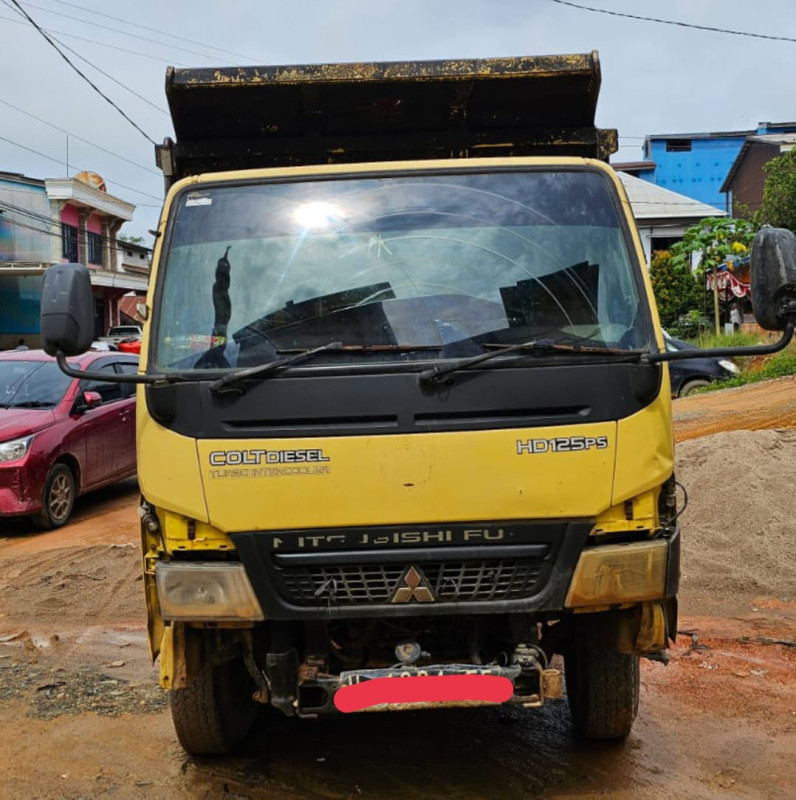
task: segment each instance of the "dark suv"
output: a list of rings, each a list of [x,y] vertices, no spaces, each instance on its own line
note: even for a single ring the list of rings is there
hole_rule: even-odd
[[[669,362],[672,397],[683,397],[717,380],[722,380],[738,375],[740,371],[736,363],[728,358],[705,357]],[[664,331],[664,338],[667,351],[677,351],[687,349],[698,349],[697,347],[684,341],[672,338],[668,333]]]

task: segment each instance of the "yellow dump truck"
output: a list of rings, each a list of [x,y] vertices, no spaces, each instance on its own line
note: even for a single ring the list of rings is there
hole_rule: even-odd
[[[616,148],[616,132],[593,126],[601,74],[597,54],[466,61],[168,70],[166,90],[177,137],[157,149],[169,190],[158,226],[139,375],[115,378],[139,383],[137,431],[144,574],[151,644],[182,746],[190,753],[226,753],[247,738],[264,703],[294,716],[506,702],[535,708],[566,693],[575,729],[586,738],[626,738],[638,710],[640,656],[663,661],[676,629],[680,542],[667,360],[701,352],[666,353],[631,208],[607,158]],[[66,358],[88,347],[93,321],[89,279],[80,265],[56,265],[46,275],[41,321],[46,346],[68,372]],[[794,251],[789,239],[774,234],[759,246],[771,268],[757,272],[756,298],[766,295],[770,326],[793,333]]]

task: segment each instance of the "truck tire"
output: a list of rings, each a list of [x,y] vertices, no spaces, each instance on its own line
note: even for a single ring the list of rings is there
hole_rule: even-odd
[[[576,637],[565,656],[565,678],[570,712],[577,734],[588,739],[613,740],[625,739],[629,735],[638,710],[640,679],[639,670],[639,657],[620,653],[607,644],[587,634]]]
[[[185,688],[169,691],[169,699],[173,722],[179,741],[186,752],[193,755],[213,755],[233,752],[247,737],[253,728],[257,715],[258,705],[252,698],[255,686],[242,661],[238,659],[215,665],[205,660],[196,678]]]

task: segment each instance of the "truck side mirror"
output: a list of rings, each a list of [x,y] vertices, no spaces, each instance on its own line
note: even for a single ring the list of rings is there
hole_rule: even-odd
[[[757,232],[754,239],[751,256],[751,299],[756,320],[761,327],[768,330],[784,330],[788,318],[793,316],[796,304],[796,234],[786,229],[764,227]]]
[[[44,274],[41,304],[41,332],[43,348],[47,354],[54,356],[60,351],[69,358],[88,351],[94,337],[94,302],[89,273],[85,266],[75,263],[52,265]]]

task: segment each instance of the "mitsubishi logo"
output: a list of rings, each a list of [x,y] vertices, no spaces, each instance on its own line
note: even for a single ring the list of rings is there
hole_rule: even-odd
[[[403,575],[401,579],[404,585],[399,585],[394,594],[391,601],[393,603],[408,603],[414,601],[421,603],[430,603],[436,600],[428,581],[422,572],[416,566],[410,566]]]

